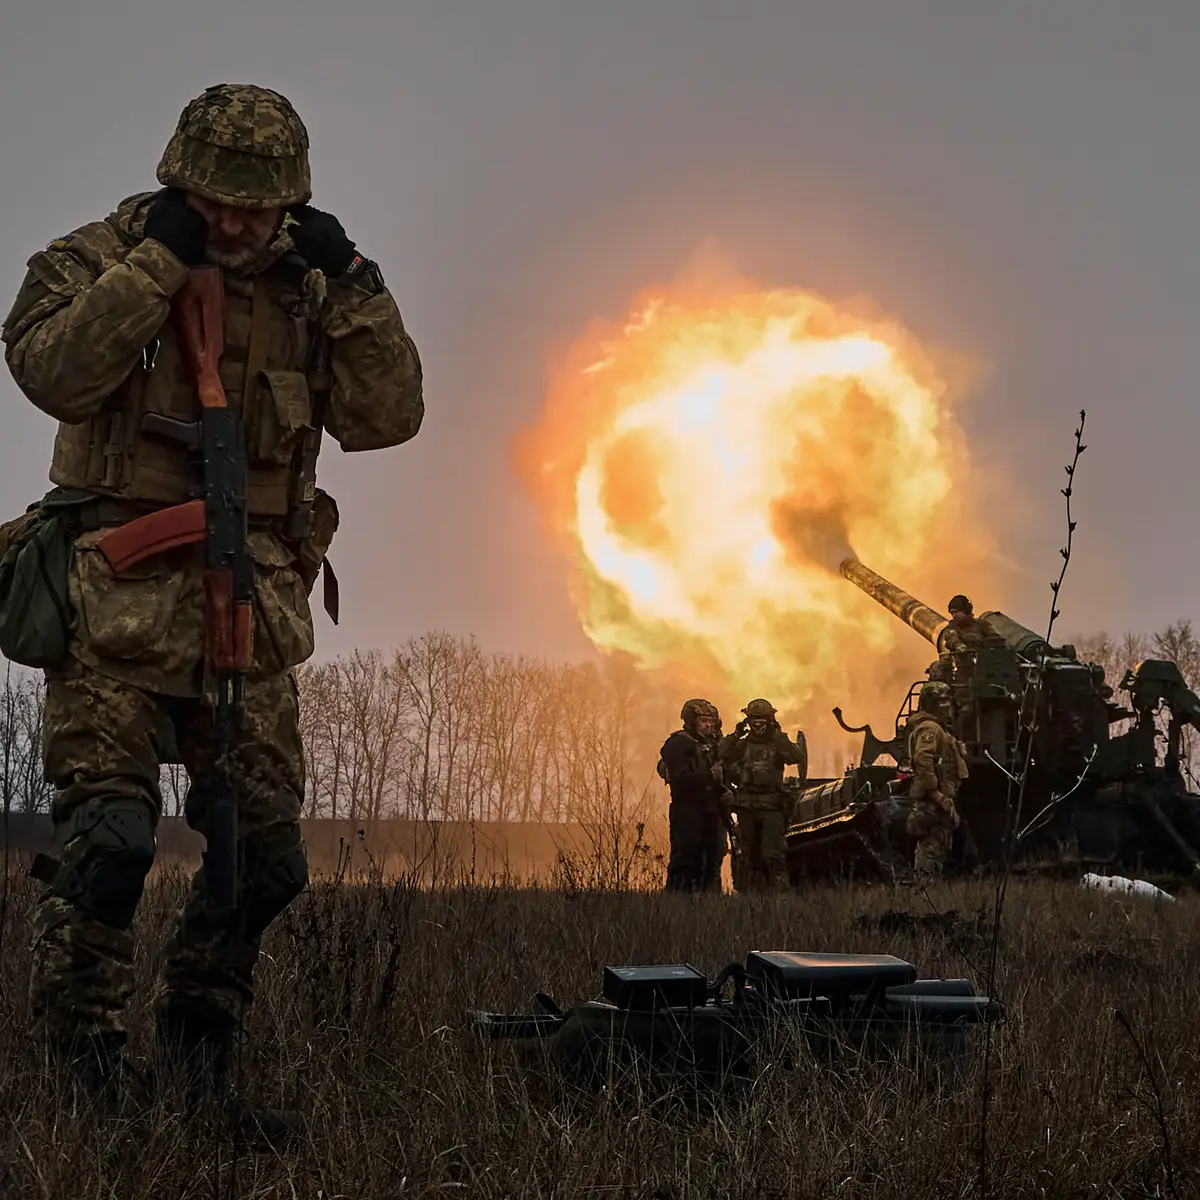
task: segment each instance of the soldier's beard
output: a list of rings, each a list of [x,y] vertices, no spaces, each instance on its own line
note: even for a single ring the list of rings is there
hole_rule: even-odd
[[[236,247],[219,248],[209,244],[206,251],[207,258],[216,265],[229,270],[236,270],[246,267],[255,261],[265,248],[263,245],[240,245]]]

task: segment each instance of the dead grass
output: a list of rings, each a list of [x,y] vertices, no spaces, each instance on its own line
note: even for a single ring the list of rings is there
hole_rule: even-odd
[[[604,964],[685,960],[710,973],[755,947],[892,952],[911,959],[928,975],[983,977],[986,922],[975,919],[993,892],[977,883],[940,887],[927,897],[884,888],[824,889],[777,898],[686,898],[639,892],[316,883],[268,934],[244,1072],[257,1099],[298,1104],[311,1116],[311,1141],[287,1156],[233,1155],[209,1127],[187,1123],[169,1102],[130,1120],[104,1120],[69,1106],[42,1074],[24,1035],[31,884],[13,875],[10,882],[0,975],[0,1197],[321,1197],[473,1196],[500,1197],[950,1197],[978,1195],[979,1066],[958,1077],[882,1067],[834,1075],[801,1058],[791,1070],[772,1068],[740,1101],[700,1109],[627,1095],[549,1096],[499,1047],[476,1043],[464,1020],[472,1008],[524,1009],[538,988],[565,1002],[594,995]],[[1011,1019],[994,1037],[988,1194],[1009,1197],[1135,1197],[1196,1194],[1200,1156],[1200,1093],[1195,1012],[1200,964],[1200,901],[1189,895],[1173,906],[1084,892],[1066,883],[1014,881],[1007,901],[1000,984]],[[129,1015],[135,1053],[144,1053],[157,953],[183,884],[166,872],[156,878],[139,919],[140,988]],[[933,903],[959,919],[912,923],[880,917],[898,908],[926,914]]]

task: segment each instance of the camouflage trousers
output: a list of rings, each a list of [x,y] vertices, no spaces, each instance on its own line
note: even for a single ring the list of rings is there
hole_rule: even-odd
[[[786,831],[787,822],[783,808],[762,806],[748,807],[738,806],[736,810],[739,851],[741,859],[738,872],[739,891],[765,887],[786,887],[788,883]]]
[[[160,764],[172,741],[191,781],[184,806],[187,824],[203,834],[214,766],[210,710],[199,701],[157,695],[105,676],[71,660],[65,669],[48,672],[43,731],[45,777],[58,789],[51,813],[61,862],[83,886],[64,886],[62,871],[40,899],[35,913],[30,994],[33,1030],[59,1045],[97,1037],[119,1045],[125,1040],[123,1012],[134,988],[134,916],[155,851],[154,829],[161,813]],[[207,911],[204,868],[197,872],[168,942],[157,1003],[159,1019],[179,1019],[225,1031],[236,1029],[253,997],[253,974],[263,931],[307,884],[307,871],[298,823],[304,789],[298,696],[290,673],[245,685],[245,715],[229,757],[239,810],[239,906],[232,919],[218,923]]]
[[[953,843],[954,823],[952,817],[938,804],[931,800],[918,799],[913,802],[906,820],[906,833],[916,841],[914,868],[919,875],[941,875]]]

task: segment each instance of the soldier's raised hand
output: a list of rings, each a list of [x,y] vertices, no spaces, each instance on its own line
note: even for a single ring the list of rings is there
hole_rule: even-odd
[[[195,267],[204,263],[208,236],[208,224],[204,216],[196,209],[187,204],[183,190],[170,187],[163,190],[151,204],[147,212],[143,232],[145,238],[157,241],[188,267]]]
[[[298,205],[288,209],[289,213],[299,224],[289,227],[288,231],[299,255],[313,268],[334,279],[342,275],[357,257],[356,244],[349,238],[339,220],[331,214],[306,205]]]

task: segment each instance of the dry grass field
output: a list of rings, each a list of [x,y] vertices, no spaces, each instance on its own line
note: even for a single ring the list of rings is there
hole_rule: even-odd
[[[880,887],[818,889],[779,897],[682,897],[564,887],[558,890],[317,881],[268,935],[243,1073],[255,1098],[300,1106],[311,1125],[307,1143],[280,1156],[234,1151],[211,1123],[184,1116],[171,1098],[126,1116],[103,1118],[54,1092],[23,1034],[32,884],[12,873],[7,882],[0,981],[0,1195],[6,1198],[335,1197],[640,1197],[673,1200],[725,1197],[949,1197],[986,1195],[1012,1197],[1139,1197],[1200,1195],[1200,988],[1200,902],[1190,894],[1172,905],[1082,891],[1069,882],[1012,881],[1004,911],[998,986],[1009,1018],[993,1035],[985,1176],[980,1171],[982,1053],[961,1073],[942,1074],[886,1063],[832,1072],[803,1057],[767,1068],[746,1095],[700,1106],[630,1088],[580,1096],[547,1088],[518,1068],[504,1046],[477,1042],[466,1019],[472,1008],[525,1009],[538,988],[564,1002],[594,996],[605,964],[686,960],[710,974],[753,948],[890,952],[911,959],[924,975],[985,977],[992,884],[962,883],[918,892]],[[166,870],[155,877],[139,918],[140,987],[129,1017],[135,1055],[144,1055],[158,951],[183,882]],[[878,918],[901,908],[913,914],[954,911],[958,919],[911,924]]]

